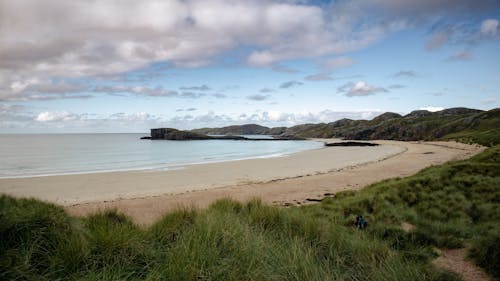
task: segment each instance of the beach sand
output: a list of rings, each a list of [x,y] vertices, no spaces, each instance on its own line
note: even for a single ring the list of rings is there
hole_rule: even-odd
[[[63,205],[72,215],[84,215],[108,208],[115,208],[130,216],[140,225],[149,225],[170,210],[183,207],[205,207],[220,198],[230,198],[241,201],[247,201],[257,197],[265,202],[282,205],[302,204],[343,190],[356,189],[384,179],[411,175],[426,167],[452,160],[467,158],[482,151],[483,147],[452,142],[417,142],[375,141],[380,146],[372,147],[327,147],[320,149],[301,152],[282,157],[255,159],[206,164],[192,165],[178,170],[160,171],[139,171],[72,175],[8,179],[0,179],[0,192],[18,197],[32,197]]]

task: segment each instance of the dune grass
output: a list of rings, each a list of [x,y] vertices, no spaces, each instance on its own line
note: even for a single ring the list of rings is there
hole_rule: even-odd
[[[31,199],[15,199],[5,195],[0,197],[0,280],[460,280],[459,276],[434,267],[430,261],[437,256],[432,247],[451,248],[470,246],[470,257],[499,280],[500,200],[500,146],[496,146],[470,159],[428,168],[411,177],[384,181],[358,191],[343,192],[318,204],[301,207],[283,208],[266,205],[256,200],[244,204],[228,200],[220,200],[204,210],[183,209],[170,213],[147,229],[140,228],[124,215],[112,210],[82,218],[68,216],[61,207]],[[368,229],[358,230],[352,225],[356,214],[363,214],[369,222]],[[415,225],[408,233],[401,226],[403,222]]]

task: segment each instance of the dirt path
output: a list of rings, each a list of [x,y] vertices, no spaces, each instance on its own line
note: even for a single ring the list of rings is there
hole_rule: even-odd
[[[437,266],[459,274],[464,280],[469,281],[492,281],[488,274],[481,268],[476,265],[471,261],[467,259],[467,249],[464,248],[460,249],[438,249],[440,256],[432,262]]]

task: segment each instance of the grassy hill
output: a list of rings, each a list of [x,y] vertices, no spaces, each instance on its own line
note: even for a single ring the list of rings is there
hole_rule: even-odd
[[[367,140],[381,139],[396,140],[457,140],[463,142],[472,142],[484,145],[493,145],[500,144],[500,109],[485,111],[463,108],[453,108],[435,112],[431,112],[423,110],[414,111],[404,116],[394,113],[385,113],[371,120],[360,120],[342,119],[331,123],[309,124],[298,125],[288,128],[283,127],[269,128],[253,124],[249,125],[222,127],[224,128],[207,128],[196,130],[196,132],[212,134],[247,134],[294,135],[307,138],[337,138]]]
[[[31,199],[16,199],[6,196],[0,196],[0,280],[7,280],[385,280],[461,280],[454,274],[437,268],[430,262],[436,255],[433,247],[445,248],[470,247],[470,255],[476,263],[487,269],[496,279],[500,281],[500,144],[468,160],[453,162],[426,169],[412,177],[388,180],[357,191],[342,192],[315,205],[287,208],[269,206],[256,201],[243,204],[223,199],[204,210],[181,210],[168,214],[150,228],[141,229],[125,216],[112,210],[83,218],[70,217],[61,207]],[[360,230],[353,226],[355,214],[363,214],[369,223],[366,229]],[[405,232],[401,223],[414,224],[414,229]]]

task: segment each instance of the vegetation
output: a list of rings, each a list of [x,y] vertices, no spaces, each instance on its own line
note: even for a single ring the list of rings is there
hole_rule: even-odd
[[[488,146],[500,144],[500,109],[495,109],[488,111],[483,111],[464,108],[452,108],[436,112],[431,112],[423,110],[414,111],[405,116],[394,113],[387,112],[371,120],[360,120],[342,119],[331,123],[309,124],[299,125],[288,128],[283,127],[271,128],[251,124],[247,125],[218,128],[205,128],[192,131],[200,133],[217,134],[263,134],[295,136],[309,138],[319,137],[324,138],[334,137],[339,138],[363,140],[385,139],[392,140],[455,140],[468,143],[477,143]]]
[[[340,193],[334,198],[327,198],[320,204],[289,208],[267,206],[258,201],[242,204],[228,200],[218,201],[206,210],[180,210],[169,214],[148,229],[141,229],[123,215],[111,210],[84,218],[69,217],[61,207],[31,199],[16,199],[6,196],[0,197],[0,279],[5,280],[283,280],[461,280],[457,275],[435,268],[430,261],[437,256],[432,247],[451,248],[470,246],[470,255],[480,265],[489,271],[496,279],[500,279],[499,245],[500,239],[500,146],[496,146],[471,159],[429,168],[409,178],[388,180],[368,187],[358,192],[351,191]],[[356,214],[364,214],[369,224],[367,229],[359,230],[352,225]],[[415,225],[412,231],[403,230],[402,222]]]

